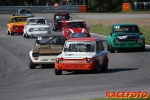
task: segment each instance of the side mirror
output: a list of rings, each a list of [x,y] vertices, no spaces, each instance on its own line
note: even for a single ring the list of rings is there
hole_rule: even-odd
[[[143,35],[143,33],[139,33],[142,35]]]
[[[90,29],[89,25],[88,27],[87,27],[89,31]]]

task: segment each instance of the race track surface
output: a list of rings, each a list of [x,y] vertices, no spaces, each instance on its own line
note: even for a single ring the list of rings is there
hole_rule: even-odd
[[[89,98],[101,97],[105,98],[105,92],[108,91],[137,91],[135,92],[141,91],[145,91],[150,93],[150,74],[149,70],[150,64],[150,47],[146,46],[146,52],[128,51],[124,51],[117,53],[112,54],[108,53],[109,57],[109,67],[108,72],[100,72],[99,74],[87,73],[79,73],[63,72],[60,76],[55,75],[54,70],[54,66],[52,65],[48,67],[41,68],[40,66],[36,69],[29,69],[29,52],[32,48],[36,38],[26,39],[21,35],[9,36],[6,32],[6,23],[8,22],[10,15],[0,15],[0,100],[77,100],[81,100]],[[42,16],[46,17],[49,21],[51,23],[54,14],[38,14],[35,16]],[[83,19],[91,15],[78,14],[74,14],[73,19]],[[107,38],[96,35],[92,35],[92,37],[100,37],[103,41]],[[52,34],[61,34],[61,30],[57,32],[52,32]],[[128,17],[136,17],[136,15],[129,14]],[[104,41],[105,50],[106,48],[106,41]],[[101,15],[95,14],[96,18]],[[103,16],[109,16],[104,14],[102,17],[107,18]],[[142,15],[145,17],[145,14]],[[117,15],[112,15],[115,16]]]

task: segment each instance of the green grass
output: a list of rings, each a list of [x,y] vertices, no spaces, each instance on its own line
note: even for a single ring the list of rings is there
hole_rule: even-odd
[[[102,25],[91,25],[90,28],[90,32],[93,33],[107,36],[110,32],[112,26],[105,26],[101,24]],[[150,44],[150,26],[141,26],[143,27],[139,27],[141,32],[142,32],[144,37],[145,37],[146,43],[146,44]]]

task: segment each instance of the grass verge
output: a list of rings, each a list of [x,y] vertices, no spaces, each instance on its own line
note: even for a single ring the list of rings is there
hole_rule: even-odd
[[[93,33],[107,36],[110,32],[112,26],[105,26],[102,24],[98,25],[91,25],[90,28],[90,32]],[[145,37],[146,43],[146,44],[150,44],[150,26],[143,26],[139,27],[141,32],[142,32],[144,37]]]

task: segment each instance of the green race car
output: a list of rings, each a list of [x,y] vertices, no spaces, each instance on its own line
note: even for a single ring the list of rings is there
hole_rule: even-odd
[[[133,23],[117,23],[113,25],[110,33],[107,37],[107,50],[111,52],[109,53],[115,53],[116,50],[123,49],[136,49],[143,52],[145,51],[145,39],[140,31],[140,30],[137,24]]]

